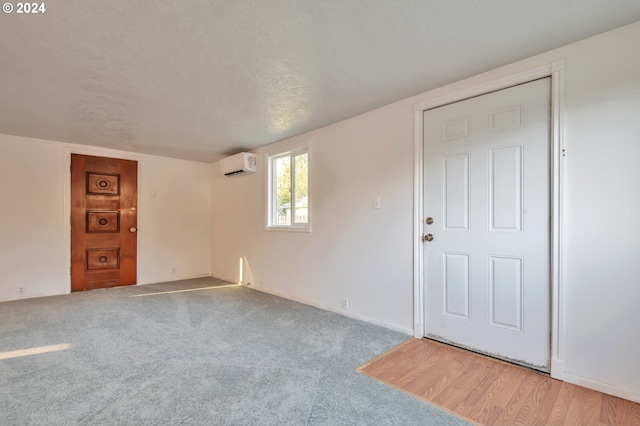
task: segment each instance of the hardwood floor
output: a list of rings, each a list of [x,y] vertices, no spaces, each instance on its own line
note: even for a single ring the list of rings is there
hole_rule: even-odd
[[[358,368],[360,372],[382,382],[425,401],[461,418],[476,424],[491,425],[640,425],[640,404],[553,379],[547,375],[521,367],[429,340],[412,339]]]

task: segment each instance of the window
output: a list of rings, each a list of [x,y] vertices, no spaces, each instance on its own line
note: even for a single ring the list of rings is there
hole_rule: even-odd
[[[274,155],[267,155],[267,180],[268,184],[267,191],[267,230],[281,230],[303,232],[310,232],[310,208],[309,185],[309,144],[307,143]]]

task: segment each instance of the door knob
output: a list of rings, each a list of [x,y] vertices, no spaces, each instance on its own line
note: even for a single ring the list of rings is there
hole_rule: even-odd
[[[134,227],[132,227],[128,230],[132,233],[134,233],[138,230]]]
[[[432,234],[426,234],[423,238],[423,239],[425,242],[429,242],[433,240],[434,238]]]

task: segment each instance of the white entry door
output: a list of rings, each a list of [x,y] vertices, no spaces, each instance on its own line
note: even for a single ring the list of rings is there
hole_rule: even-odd
[[[550,342],[550,78],[545,78],[424,112],[424,233],[428,241],[424,242],[426,293],[426,336],[545,371],[549,370]]]

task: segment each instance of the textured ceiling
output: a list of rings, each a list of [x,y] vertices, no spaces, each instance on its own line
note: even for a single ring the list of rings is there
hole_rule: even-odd
[[[216,1],[122,0],[68,0],[45,2],[45,14],[0,14],[0,133],[33,137],[203,161],[214,161],[227,154],[256,147],[332,123],[421,92],[633,22],[640,20],[640,0],[220,0]]]

